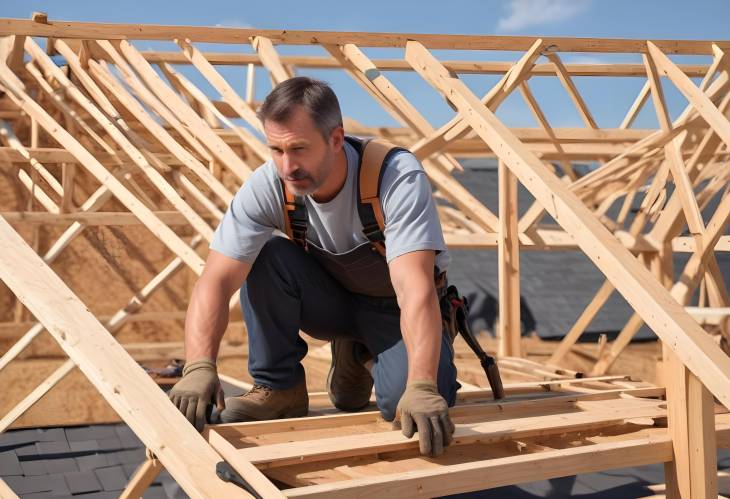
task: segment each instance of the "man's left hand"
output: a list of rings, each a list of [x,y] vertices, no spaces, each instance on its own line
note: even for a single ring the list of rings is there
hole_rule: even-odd
[[[436,384],[430,381],[413,381],[408,383],[405,391],[399,402],[396,413],[395,426],[400,425],[402,432],[407,438],[411,438],[417,430],[419,437],[419,446],[421,455],[437,456],[443,453],[444,448],[451,443],[455,425],[450,420],[447,403],[437,390]]]

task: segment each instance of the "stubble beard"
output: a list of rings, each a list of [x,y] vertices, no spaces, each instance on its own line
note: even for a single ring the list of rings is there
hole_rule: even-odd
[[[330,174],[333,168],[333,159],[326,156],[319,165],[316,171],[321,175],[316,178],[312,175],[307,173],[302,170],[296,170],[293,175],[288,176],[284,179],[287,184],[288,190],[293,194],[300,197],[305,196],[309,196],[315,193],[322,185]],[[297,187],[291,184],[292,180],[309,180],[309,185],[305,187]],[[327,163],[329,163],[329,168],[326,167]]]

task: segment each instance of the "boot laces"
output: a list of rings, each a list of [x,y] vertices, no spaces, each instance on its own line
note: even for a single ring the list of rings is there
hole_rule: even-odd
[[[272,392],[272,388],[266,385],[254,384],[250,390],[244,395],[249,396],[255,395],[261,393],[265,398]]]

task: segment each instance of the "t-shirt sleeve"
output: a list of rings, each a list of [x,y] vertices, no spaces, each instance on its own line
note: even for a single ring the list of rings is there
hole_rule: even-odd
[[[410,152],[397,152],[389,161],[385,168],[381,185],[381,201],[385,222],[386,256],[388,263],[398,256],[412,251],[425,250],[445,251],[446,247],[437,211],[429,181],[420,163]]]
[[[282,196],[277,189],[278,185],[269,170],[268,165],[264,165],[257,169],[236,194],[215,232],[210,248],[232,258],[250,263],[254,262],[264,244],[269,240],[275,230],[283,230]]]

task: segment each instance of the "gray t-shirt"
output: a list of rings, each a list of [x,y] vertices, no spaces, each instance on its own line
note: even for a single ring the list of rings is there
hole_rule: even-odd
[[[385,222],[386,261],[390,262],[399,255],[418,250],[437,250],[436,264],[441,271],[445,271],[450,261],[429,182],[421,165],[411,153],[403,151],[392,154],[382,174],[380,199]],[[254,172],[237,193],[215,232],[210,248],[234,259],[253,263],[264,244],[271,238],[275,230],[284,232],[283,196],[274,162],[269,160]],[[309,196],[305,197],[308,218],[307,239],[323,249],[336,254],[347,252],[367,241],[357,210],[357,192],[358,154],[352,146],[345,142],[348,173],[345,183],[335,198],[325,203],[318,203]]]

